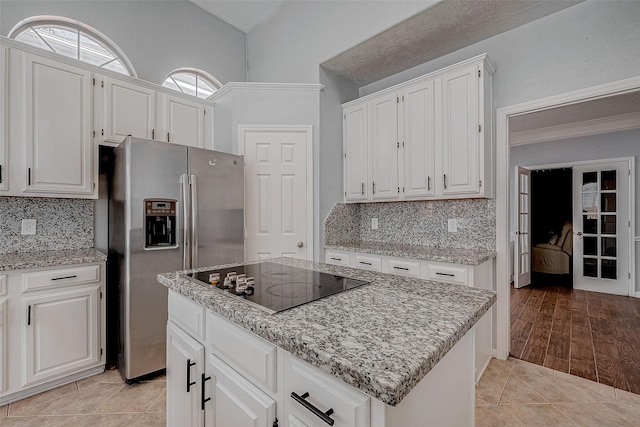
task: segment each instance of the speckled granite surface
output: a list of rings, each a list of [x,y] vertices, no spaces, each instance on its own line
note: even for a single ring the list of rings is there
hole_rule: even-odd
[[[439,262],[470,265],[479,265],[486,261],[495,257],[497,252],[484,249],[474,249],[444,248],[424,246],[380,243],[364,243],[360,243],[329,245],[325,245],[325,249],[330,249],[374,254]]]
[[[101,252],[92,248],[90,249],[78,249],[54,251],[44,251],[6,254],[0,254],[0,271],[7,271],[60,266],[76,264],[106,261],[107,256]]]
[[[277,258],[270,261],[366,280],[373,283],[272,315],[226,295],[218,290],[194,283],[176,273],[159,274],[157,279],[162,284],[293,354],[297,357],[321,369],[387,404],[396,406],[480,318],[494,304],[496,297],[494,292],[469,287],[425,281],[381,273],[286,258]]]
[[[94,201],[83,199],[66,199],[44,198],[12,197],[0,196],[0,254],[18,252],[51,251],[71,249],[92,248],[94,244]],[[36,235],[21,235],[21,219],[36,219]]]

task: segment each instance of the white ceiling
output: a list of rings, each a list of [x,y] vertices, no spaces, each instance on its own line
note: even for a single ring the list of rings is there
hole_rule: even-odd
[[[235,27],[247,33],[260,24],[270,19],[285,0],[236,0],[232,1],[228,0],[188,0],[191,2]]]

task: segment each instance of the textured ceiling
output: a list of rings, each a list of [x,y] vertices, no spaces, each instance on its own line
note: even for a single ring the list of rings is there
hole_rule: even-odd
[[[266,21],[272,17],[280,6],[286,0],[236,0],[232,1],[226,0],[188,0],[206,11],[214,15],[246,33],[247,33],[261,23]]]
[[[640,112],[640,92],[633,92],[631,93],[607,97],[527,114],[510,118],[509,121],[509,132],[513,134],[519,132],[536,130],[551,127],[578,123],[593,120],[613,117]]]
[[[583,0],[526,0],[443,0],[416,15],[323,63],[323,67],[360,86],[368,84],[455,51],[462,48],[582,2]]]

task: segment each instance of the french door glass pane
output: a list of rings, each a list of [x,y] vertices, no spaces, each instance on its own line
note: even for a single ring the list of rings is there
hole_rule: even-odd
[[[597,237],[584,237],[584,245],[583,254],[586,255],[591,255],[596,256],[598,255],[597,250]]]
[[[614,170],[610,171],[602,171],[601,174],[601,190],[616,190],[616,172],[617,171]]]
[[[596,258],[583,258],[583,276],[588,277],[598,277],[598,273],[597,271],[598,267],[598,263]]]
[[[588,173],[583,173],[583,187],[582,191],[584,192],[589,191],[597,191],[597,172],[586,172]]]
[[[526,214],[520,214],[520,231],[522,232],[526,232],[528,229],[528,215]]]
[[[583,224],[584,234],[597,234],[597,214],[596,216],[595,214],[596,218],[590,218],[595,215],[584,215],[583,218]]]
[[[617,228],[616,229],[617,220],[617,216],[613,215],[602,215],[601,220],[601,234],[616,234]]]
[[[602,212],[616,212],[616,193],[603,193],[602,195],[601,193],[602,203]]]
[[[583,193],[582,197],[583,199],[583,213],[595,214],[597,215],[590,215],[588,218],[593,219],[597,217],[598,207],[598,193]]]
[[[617,260],[612,260],[602,259],[601,262],[601,269],[602,267],[601,277],[606,279],[610,279],[617,280]]]
[[[601,254],[602,256],[613,257],[617,257],[616,252],[617,254],[616,247],[616,238],[614,237],[603,237],[602,240],[602,250]]]
[[[529,193],[528,184],[528,176],[524,174],[523,174],[519,176],[521,181],[520,185],[520,188],[523,194],[524,193]]]

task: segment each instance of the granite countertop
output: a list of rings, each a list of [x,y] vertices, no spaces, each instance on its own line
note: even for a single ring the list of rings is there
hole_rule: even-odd
[[[164,285],[300,358],[389,405],[396,406],[487,311],[496,302],[495,292],[458,285],[446,284],[363,270],[287,258],[276,258],[269,261],[365,280],[372,283],[272,315],[210,287],[192,282],[177,272],[158,275],[158,281]],[[239,264],[196,269],[199,271],[240,265]]]
[[[101,252],[93,248],[87,249],[59,250],[16,253],[0,254],[0,271],[6,271],[50,267],[86,263],[106,261],[107,256]]]
[[[359,252],[364,253],[425,260],[430,261],[449,263],[471,265],[479,265],[486,261],[495,257],[496,251],[481,249],[469,249],[445,247],[439,247],[415,245],[409,245],[369,242],[360,242],[358,243],[347,243],[325,244],[325,249]]]

